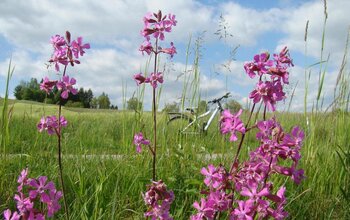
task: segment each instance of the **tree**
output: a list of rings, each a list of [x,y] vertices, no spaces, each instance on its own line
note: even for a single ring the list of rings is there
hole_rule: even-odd
[[[127,102],[127,109],[129,110],[140,111],[142,108],[142,102],[141,102],[135,97],[131,97]]]
[[[98,98],[98,104],[100,109],[109,109],[110,107],[110,103],[111,105],[108,95],[103,92]]]
[[[179,103],[174,102],[172,103],[166,103],[162,111],[167,113],[172,112],[179,112]]]
[[[24,89],[23,85],[19,84],[21,85],[16,86],[14,90],[14,96],[15,96],[17,100],[21,100],[23,99],[23,95]]]
[[[14,95],[18,100],[30,100],[40,102],[44,102],[48,103],[66,105],[67,101],[71,101],[68,105],[72,105],[72,102],[74,106],[82,106],[85,108],[89,108],[91,102],[93,98],[93,93],[91,89],[87,90],[87,91],[82,88],[79,89],[76,95],[70,93],[68,99],[63,99],[60,97],[61,91],[60,93],[55,86],[52,92],[48,94],[44,91],[40,90],[40,84],[37,79],[32,78],[28,81],[21,81],[19,85],[15,86]],[[97,107],[98,103],[95,106]]]
[[[90,105],[91,108],[96,108],[94,109],[98,108],[98,99],[95,97],[94,96],[91,100]]]
[[[224,106],[225,109],[229,109],[232,113],[236,113],[237,112],[241,109],[242,109],[242,107],[240,103],[233,99],[230,99]]]

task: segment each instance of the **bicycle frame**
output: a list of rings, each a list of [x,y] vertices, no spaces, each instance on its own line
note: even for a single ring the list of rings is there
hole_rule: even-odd
[[[185,132],[186,130],[196,123],[197,126],[200,130],[201,128],[201,127],[199,123],[196,122],[200,120],[199,119],[203,118],[208,115],[212,112],[212,114],[209,119],[206,123],[205,127],[204,127],[203,131],[207,131],[209,127],[215,116],[220,109],[220,107],[218,104],[214,110],[209,110],[206,112],[198,116],[194,116],[194,117],[193,121],[189,123],[186,127],[181,130],[181,133]]]

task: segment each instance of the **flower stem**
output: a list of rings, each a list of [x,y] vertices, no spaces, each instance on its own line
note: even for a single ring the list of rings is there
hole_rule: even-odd
[[[66,220],[69,220],[69,214],[67,202],[66,197],[66,193],[64,185],[63,174],[62,156],[61,153],[61,122],[60,118],[61,118],[62,107],[61,102],[59,102],[58,119],[58,136],[57,134],[58,140],[58,154],[59,172],[59,176],[63,194],[64,205],[66,217]],[[64,76],[66,72],[67,67],[66,65],[64,69],[63,76]]]
[[[234,168],[237,163],[238,158],[243,142],[245,137],[245,133],[243,133],[240,142],[238,146],[236,154],[230,169],[229,173],[231,173],[232,172]],[[247,122],[245,126],[246,130],[248,128],[252,115],[254,111],[254,109],[256,104],[254,103],[250,112],[250,114]]]
[[[152,104],[153,122],[153,130],[154,134],[153,147],[153,173],[152,177],[153,181],[156,181],[156,152],[157,152],[156,148],[157,140],[157,136],[156,131],[157,133],[157,127],[156,122],[157,124],[156,111],[156,88],[153,87],[153,100]],[[154,73],[155,75],[157,71],[157,67],[158,49],[158,39],[156,39],[155,48],[154,55],[155,53],[154,64]]]

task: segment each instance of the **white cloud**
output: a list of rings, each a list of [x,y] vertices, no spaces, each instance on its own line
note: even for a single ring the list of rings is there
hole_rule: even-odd
[[[309,20],[309,25],[307,39],[307,54],[315,58],[320,58],[321,44],[324,20],[324,6],[323,1],[313,1],[304,4],[297,8],[289,12],[287,17],[281,27],[282,31],[286,33],[286,37],[280,40],[279,45],[288,45],[291,50],[295,50],[304,53],[305,49],[305,44],[304,39],[306,22]],[[325,38],[324,59],[328,56],[329,52],[331,54],[330,63],[333,67],[338,67],[341,61],[343,54],[350,23],[350,18],[348,15],[348,8],[350,8],[350,1],[346,0],[339,0],[335,1],[327,1],[327,7],[328,19],[326,25]]]
[[[257,40],[261,35],[277,29],[276,24],[279,24],[281,19],[285,16],[285,12],[280,9],[276,8],[272,8],[268,10],[258,10],[249,8],[245,8],[238,4],[233,2],[230,2],[222,4],[219,10],[222,12],[223,16],[230,27],[229,31],[235,37],[232,39],[236,44],[252,46],[256,44]]]

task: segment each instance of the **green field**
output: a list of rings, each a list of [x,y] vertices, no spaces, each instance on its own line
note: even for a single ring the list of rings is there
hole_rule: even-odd
[[[67,194],[71,219],[142,219],[145,209],[141,193],[145,191],[145,185],[149,183],[152,173],[152,158],[145,148],[142,154],[136,154],[132,141],[134,133],[142,130],[147,137],[151,138],[151,112],[145,112],[141,115],[129,111],[99,110],[64,108],[63,113],[70,124],[63,130],[63,163]],[[307,135],[303,146],[301,165],[307,177],[299,186],[284,178],[276,179],[277,183],[286,183],[288,203],[286,208],[292,219],[349,219],[349,201],[346,201],[346,195],[350,190],[349,165],[349,158],[345,159],[340,149],[349,152],[350,148],[350,114],[342,112],[308,114],[309,125],[307,126],[304,114],[292,113],[276,114],[282,125],[287,131],[296,124],[300,125]],[[159,151],[157,165],[157,175],[167,183],[168,187],[174,191],[176,199],[171,209],[174,219],[187,219],[194,211],[193,202],[199,199],[199,193],[203,185],[200,169],[210,163],[217,164],[222,163],[228,167],[236,150],[237,143],[232,144],[219,133],[216,121],[214,121],[206,135],[177,136],[173,129],[168,129],[166,114],[158,113],[158,143]],[[16,192],[18,174],[23,168],[29,167],[31,176],[48,175],[59,187],[57,157],[57,137],[37,132],[36,125],[43,114],[49,115],[57,112],[57,106],[31,102],[10,101],[9,144],[6,148],[6,157],[2,154],[0,165],[0,212],[9,207],[15,209],[13,196]],[[241,152],[241,160],[247,157],[248,151],[257,146],[254,140],[254,134],[250,132]],[[55,218],[60,220],[65,210],[61,210]],[[214,159],[209,157],[215,153]],[[243,121],[248,116],[244,114]]]

